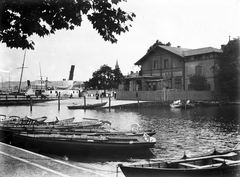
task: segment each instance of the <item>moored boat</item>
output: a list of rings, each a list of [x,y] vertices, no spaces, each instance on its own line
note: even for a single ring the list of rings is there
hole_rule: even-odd
[[[38,122],[39,123],[43,123],[47,118],[47,116],[44,116],[35,118],[27,117],[31,119],[32,119]]]
[[[104,102],[102,103],[89,104],[85,105],[74,104],[66,107],[68,107],[68,109],[93,109],[102,107],[106,105],[107,103],[108,102]]]
[[[42,152],[63,154],[72,153],[76,153],[81,152],[83,156],[83,154],[93,154],[100,155],[114,153],[118,154],[131,152],[144,151],[148,150],[154,146],[156,142],[153,137],[147,138],[143,136],[136,137],[120,136],[122,137],[117,136],[113,137],[103,136],[98,136],[76,135],[66,135],[52,134],[48,135],[44,134],[13,133],[13,143],[18,146],[24,148],[28,149],[30,148],[37,149]]]
[[[174,102],[170,104],[170,107],[173,108],[178,108],[185,109],[194,108],[195,106],[195,104],[190,102],[190,100],[188,100],[184,103],[181,102],[181,100],[176,100],[178,101],[172,101]]]
[[[177,101],[172,101],[174,102],[170,104],[170,107],[173,108],[181,108],[182,105],[181,100],[175,100]]]
[[[57,98],[48,98],[48,97],[46,98],[32,97],[32,99],[29,98],[25,96],[18,96],[17,98],[13,95],[8,95],[6,96],[2,99],[0,99],[0,106],[16,106],[29,105],[37,103],[42,103],[51,101],[55,101],[59,99]]]
[[[47,125],[67,125],[72,123],[75,119],[75,117],[66,118],[66,119],[59,120],[57,116],[55,121],[45,122],[43,122]]]
[[[143,177],[147,176],[152,177],[194,177],[236,177],[240,175],[240,165],[239,154],[236,150],[235,152],[229,152],[224,154],[210,155],[199,157],[193,158],[189,158],[185,156],[181,159],[178,160],[159,162],[142,164],[128,165],[119,164],[118,166],[126,177]]]

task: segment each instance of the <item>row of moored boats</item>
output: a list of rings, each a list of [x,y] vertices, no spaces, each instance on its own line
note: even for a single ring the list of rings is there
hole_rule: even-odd
[[[31,118],[27,116],[22,118],[18,116],[8,116],[1,115],[2,119],[0,124],[1,140],[10,142],[17,146],[28,149],[34,149],[43,152],[66,154],[68,153],[89,154],[107,154],[111,153],[116,154],[120,154],[126,152],[149,151],[149,148],[153,148],[157,140],[153,136],[156,132],[152,130],[144,130],[136,129],[136,125],[132,125],[132,129],[128,131],[118,131],[115,129],[111,128],[111,123],[107,121],[89,118],[85,118],[81,121],[75,121],[75,117],[59,120],[57,117],[55,121],[48,121],[46,116],[35,118]]]

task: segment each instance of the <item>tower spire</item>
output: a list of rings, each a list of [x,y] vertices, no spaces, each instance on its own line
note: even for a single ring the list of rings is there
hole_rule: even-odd
[[[117,61],[116,59],[115,69],[119,69],[118,59]]]

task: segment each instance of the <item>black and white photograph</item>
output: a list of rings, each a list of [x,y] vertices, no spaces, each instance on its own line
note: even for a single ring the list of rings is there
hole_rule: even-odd
[[[240,4],[240,0],[0,0],[0,176],[9,177],[240,177]]]

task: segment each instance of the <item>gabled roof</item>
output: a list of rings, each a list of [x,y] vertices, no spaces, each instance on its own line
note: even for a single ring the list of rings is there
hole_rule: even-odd
[[[161,48],[183,58],[189,56],[204,54],[209,53],[222,53],[222,51],[221,49],[217,49],[212,47],[208,47],[196,49],[189,49],[178,47],[174,47],[162,45],[156,45],[150,49],[144,56],[135,63],[135,65],[141,65],[142,62],[149,56],[151,52],[157,48]]]
[[[192,49],[188,49],[179,47],[173,47],[167,46],[159,45],[159,47],[164,49],[181,57],[184,57],[184,52]]]
[[[201,55],[199,54],[213,53],[213,52],[216,53],[222,53],[222,50],[221,49],[217,49],[212,47],[206,47],[204,48],[194,49],[186,51],[184,51],[184,56]]]
[[[170,52],[171,53],[175,54],[183,58],[184,57],[183,52],[184,54],[184,51],[190,50],[192,49],[188,49],[179,47],[174,47],[162,45],[156,45],[151,49],[139,60],[134,64],[136,65],[140,65],[143,60],[148,56],[149,56],[150,53],[157,48],[161,48],[165,50]]]

